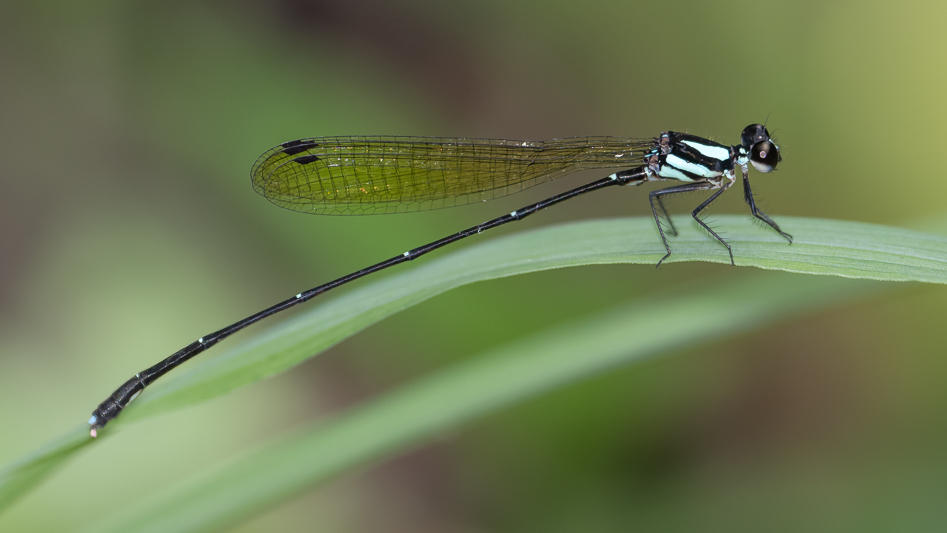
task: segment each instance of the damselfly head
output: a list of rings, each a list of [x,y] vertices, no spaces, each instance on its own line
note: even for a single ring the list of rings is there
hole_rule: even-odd
[[[781,161],[781,157],[778,146],[770,139],[769,133],[763,125],[757,124],[753,124],[746,127],[743,131],[741,137],[741,143],[747,151],[750,162],[756,170],[762,173],[767,173],[773,171],[777,165]]]

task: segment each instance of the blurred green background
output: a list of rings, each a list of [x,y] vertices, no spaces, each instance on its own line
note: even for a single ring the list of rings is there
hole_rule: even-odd
[[[940,2],[525,2],[245,0],[234,2],[0,2],[0,417],[0,464],[8,463],[83,422],[106,394],[130,376],[199,337],[299,291],[593,178],[586,173],[487,204],[411,215],[352,217],[306,216],[275,208],[250,190],[249,167],[260,153],[277,143],[305,136],[360,134],[432,135],[537,139],[583,135],[651,136],[672,128],[735,144],[744,125],[768,119],[785,157],[778,173],[752,176],[758,200],[769,214],[848,219],[942,231],[947,181],[942,170],[947,4]],[[944,288],[904,283],[882,298],[828,310],[621,370],[504,411],[440,441],[322,486],[243,525],[237,531],[866,531],[947,529],[947,372]],[[0,518],[1,531],[64,531],[95,520],[103,508],[127,505],[303,423],[344,408],[506,342],[629,302],[759,274],[746,268],[692,263],[651,266],[586,267],[528,275],[460,288],[390,318],[292,371],[205,404],[138,424],[88,450]],[[650,213],[642,189],[592,194],[483,237],[572,220]],[[710,213],[747,213],[739,192],[716,201]],[[668,204],[681,221],[700,199],[689,195]],[[667,317],[668,336],[701,317]]]

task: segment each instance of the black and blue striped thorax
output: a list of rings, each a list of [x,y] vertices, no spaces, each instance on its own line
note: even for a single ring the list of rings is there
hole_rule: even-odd
[[[655,139],[652,149],[644,156],[646,171],[651,179],[671,179],[687,182],[698,182],[707,181],[719,184],[723,177],[733,181],[735,167],[739,166],[745,169],[748,162],[762,172],[772,171],[781,158],[778,147],[772,142],[766,129],[760,125],[751,125],[744,130],[741,145],[728,146],[700,137],[684,133],[668,131]]]
[[[654,147],[645,157],[648,170],[657,177],[688,182],[714,180],[726,175],[732,176],[735,159],[735,147],[730,147],[693,135],[669,131],[663,133],[655,140]]]

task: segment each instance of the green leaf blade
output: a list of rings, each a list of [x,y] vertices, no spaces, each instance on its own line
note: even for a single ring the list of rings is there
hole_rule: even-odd
[[[385,317],[455,287],[473,282],[550,269],[582,265],[624,263],[649,265],[640,275],[662,276],[651,268],[664,253],[651,218],[634,218],[580,222],[516,234],[478,244],[352,290],[339,297],[323,299],[305,313],[271,327],[215,357],[193,362],[148,389],[124,415],[102,432],[103,437],[120,429],[125,422],[197,403],[286,370]],[[732,245],[737,264],[793,272],[881,280],[947,283],[947,238],[904,229],[851,222],[784,217],[778,219],[784,228],[795,235],[795,243],[790,245],[768,228],[757,227],[742,216],[719,216],[714,222]],[[74,445],[84,432],[79,430],[52,444],[53,451],[32,456],[0,470],[0,509],[11,503],[55,470],[54,466],[71,457],[81,446]],[[727,251],[693,224],[677,223],[681,234],[671,242],[674,252],[664,268],[675,262],[696,260],[729,263]]]
[[[187,371],[152,387],[123,417],[130,419],[202,401],[253,381],[285,370],[391,314],[461,285],[530,272],[581,265],[625,263],[652,265],[664,254],[651,218],[592,221],[552,227],[485,242],[326,301],[301,316],[285,322],[216,358],[202,361]],[[738,265],[793,272],[878,280],[947,283],[947,237],[870,224],[786,217],[780,220],[786,228],[796,232],[796,241],[791,245],[768,228],[755,227],[743,217],[719,217],[728,234]],[[697,228],[684,226],[672,245],[674,253],[667,263],[696,260],[729,262],[726,250]]]

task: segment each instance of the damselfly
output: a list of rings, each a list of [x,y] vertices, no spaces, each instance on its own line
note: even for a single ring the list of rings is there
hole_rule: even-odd
[[[678,234],[663,204],[664,196],[693,191],[717,191],[692,211],[692,217],[728,250],[732,264],[733,254],[730,245],[697,215],[734,183],[738,167],[742,174],[745,200],[753,215],[792,243],[792,238],[756,206],[748,178],[748,163],[764,174],[773,170],[782,158],[764,125],[754,124],[743,129],[740,145],[728,146],[689,134],[667,131],[656,138],[584,137],[537,142],[484,139],[364,136],[308,138],[287,142],[266,151],[251,169],[253,187],[273,203],[292,210],[317,214],[342,215],[408,212],[454,206],[498,198],[583,169],[622,169],[608,176],[403,253],[301,293],[191,343],[168,358],[132,377],[96,408],[89,421],[92,436],[114,418],[150,384],[175,367],[249,325],[361,277],[416,258],[448,244],[528,216],[539,210],[592,191],[615,185],[633,186],[652,181],[677,180],[683,184],[650,192],[649,201],[666,253],[658,262],[657,267],[672,254],[666,234]],[[667,220],[668,230],[663,229],[661,219]]]

